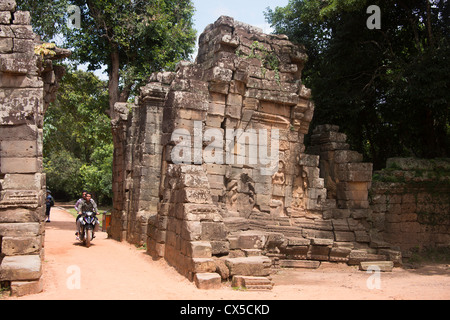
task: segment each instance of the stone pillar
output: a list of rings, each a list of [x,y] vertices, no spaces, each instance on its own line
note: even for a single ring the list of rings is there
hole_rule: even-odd
[[[158,214],[149,225],[149,239],[148,246],[149,252],[155,257],[164,257],[168,263],[175,267],[178,271],[192,281],[197,273],[215,273],[216,265],[211,256],[228,253],[229,244],[226,238],[227,235],[220,208],[213,204],[208,180],[206,173],[201,166],[179,165],[169,165],[164,182],[164,197]]]
[[[40,292],[42,288],[42,262],[44,258],[44,228],[46,185],[42,164],[43,132],[43,122],[46,106],[51,102],[58,87],[58,81],[65,72],[59,67],[55,74],[51,60],[69,56],[69,51],[53,48],[55,55],[51,57],[35,55],[34,49],[39,42],[30,25],[30,13],[17,11],[15,0],[0,0],[0,281],[10,282],[13,296]]]

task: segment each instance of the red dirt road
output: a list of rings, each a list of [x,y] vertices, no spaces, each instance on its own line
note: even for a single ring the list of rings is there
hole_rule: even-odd
[[[90,249],[78,244],[75,238],[75,219],[65,211],[55,207],[51,212],[52,222],[46,225],[44,276],[44,292],[17,299],[24,300],[75,300],[79,299],[122,300],[288,300],[313,300],[329,299],[350,300],[369,299],[373,300],[412,299],[425,299],[446,300],[450,299],[450,268],[445,265],[436,265],[416,270],[395,269],[392,273],[381,273],[380,278],[380,289],[368,289],[367,282],[371,275],[348,266],[324,263],[318,270],[282,270],[272,277],[276,287],[270,292],[250,292],[233,290],[229,284],[224,284],[221,290],[202,291],[163,261],[155,261],[143,251],[131,245],[108,239],[105,233],[98,233]]]

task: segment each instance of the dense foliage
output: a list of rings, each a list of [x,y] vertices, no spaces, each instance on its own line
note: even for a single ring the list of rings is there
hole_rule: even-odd
[[[306,46],[309,56],[309,60],[304,71],[304,81],[312,90],[316,106],[315,118],[312,125],[328,123],[338,124],[347,135],[353,148],[365,154],[365,159],[374,162],[376,168],[384,167],[386,158],[396,156],[413,156],[426,158],[450,156],[450,132],[449,117],[450,91],[449,84],[450,64],[448,60],[450,56],[450,3],[442,0],[386,0],[382,1],[348,0],[290,0],[288,6],[267,11],[266,15],[276,32],[286,34],[293,40]],[[378,5],[381,10],[381,30],[368,30],[366,23],[370,16],[366,11],[369,5]]]
[[[76,199],[80,194],[82,190],[88,190],[94,193],[97,200],[103,203],[110,203],[112,198],[112,160],[113,148],[109,117],[104,113],[108,108],[108,95],[105,82],[100,80],[90,72],[76,71],[69,71],[62,82],[56,102],[51,105],[46,113],[44,125],[44,168],[47,175],[47,185],[55,194],[57,198],[71,200]]]

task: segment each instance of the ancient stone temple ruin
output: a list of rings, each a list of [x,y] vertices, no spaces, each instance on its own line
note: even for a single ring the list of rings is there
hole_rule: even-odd
[[[189,279],[195,280],[199,287],[233,278],[240,283],[247,281],[257,286],[271,286],[265,278],[249,280],[248,276],[267,277],[275,268],[302,266],[317,267],[322,260],[358,264],[363,261],[388,260],[401,264],[401,256],[386,243],[376,229],[371,227],[368,193],[372,176],[372,164],[362,162],[362,155],[350,150],[345,137],[335,126],[325,125],[314,129],[308,153],[305,149],[304,136],[308,133],[314,110],[310,91],[301,83],[302,70],[307,58],[303,48],[292,43],[284,35],[268,35],[256,28],[223,16],[207,27],[199,39],[199,52],[195,63],[181,62],[175,72],[153,73],[134,105],[116,104],[116,110],[121,116],[112,121],[116,130],[121,130],[121,148],[115,152],[121,157],[115,164],[116,182],[114,186],[115,200],[110,236],[116,239],[147,246],[148,251],[154,258],[163,258]]]
[[[377,173],[378,181],[373,181],[372,164],[363,162],[362,154],[349,150],[345,135],[334,125],[322,125],[310,130],[314,109],[310,90],[302,84],[302,70],[307,58],[303,48],[292,43],[284,35],[267,35],[258,29],[227,17],[221,17],[200,35],[198,56],[195,63],[181,62],[175,72],[153,73],[134,104],[117,103],[112,121],[115,150],[113,174],[114,209],[108,233],[111,238],[144,246],[155,259],[164,259],[200,288],[214,288],[224,280],[232,280],[232,286],[250,289],[270,289],[273,285],[269,276],[279,268],[316,268],[324,261],[357,265],[362,262],[387,261],[392,265],[401,265],[403,252],[413,247],[428,244],[435,247],[450,245],[450,186],[448,182],[450,160],[429,162],[391,158],[388,170]],[[31,29],[29,13],[16,11],[15,0],[0,0],[0,286],[7,282],[14,296],[41,292],[44,255],[44,204],[46,185],[42,165],[43,116],[48,104],[53,100],[64,70],[51,62],[69,56],[70,51],[54,48],[48,53],[35,54],[35,48],[41,44]],[[306,149],[304,138],[311,131],[311,142]],[[428,178],[438,177],[438,187]]]
[[[0,284],[8,282],[13,295],[22,295],[42,291],[42,263],[44,259],[44,228],[46,184],[42,166],[43,128],[44,113],[49,104],[55,97],[59,81],[64,73],[64,68],[52,65],[52,60],[61,59],[70,55],[70,51],[54,48],[51,55],[35,55],[35,47],[42,44],[32,30],[29,12],[16,11],[16,3],[12,0],[0,0]]]

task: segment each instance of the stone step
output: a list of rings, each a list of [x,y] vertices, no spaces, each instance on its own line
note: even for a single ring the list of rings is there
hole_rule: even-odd
[[[194,281],[198,289],[204,290],[219,289],[220,289],[221,285],[221,277],[219,274],[215,273],[196,273],[194,277]]]
[[[260,231],[253,230],[251,231],[244,231],[233,233],[228,237],[230,244],[230,249],[262,249],[266,243],[267,239],[267,233]]]
[[[361,271],[369,271],[367,270],[375,271],[380,270],[378,271],[385,272],[392,272],[394,266],[394,262],[390,261],[372,261],[370,262],[360,262],[360,266],[359,267]]]
[[[229,269],[231,276],[235,275],[250,276],[267,276],[271,274],[271,269],[272,263],[271,259],[265,256],[252,256],[248,257],[229,258],[225,259],[225,263]]]
[[[262,254],[262,250],[258,249],[242,249],[243,253],[244,252],[246,257],[257,256],[261,256]]]
[[[261,277],[243,276],[235,275],[237,276],[233,276],[232,283],[232,287],[235,288],[243,288],[250,291],[263,291],[272,290],[273,288],[273,284],[271,280],[265,277]]]

